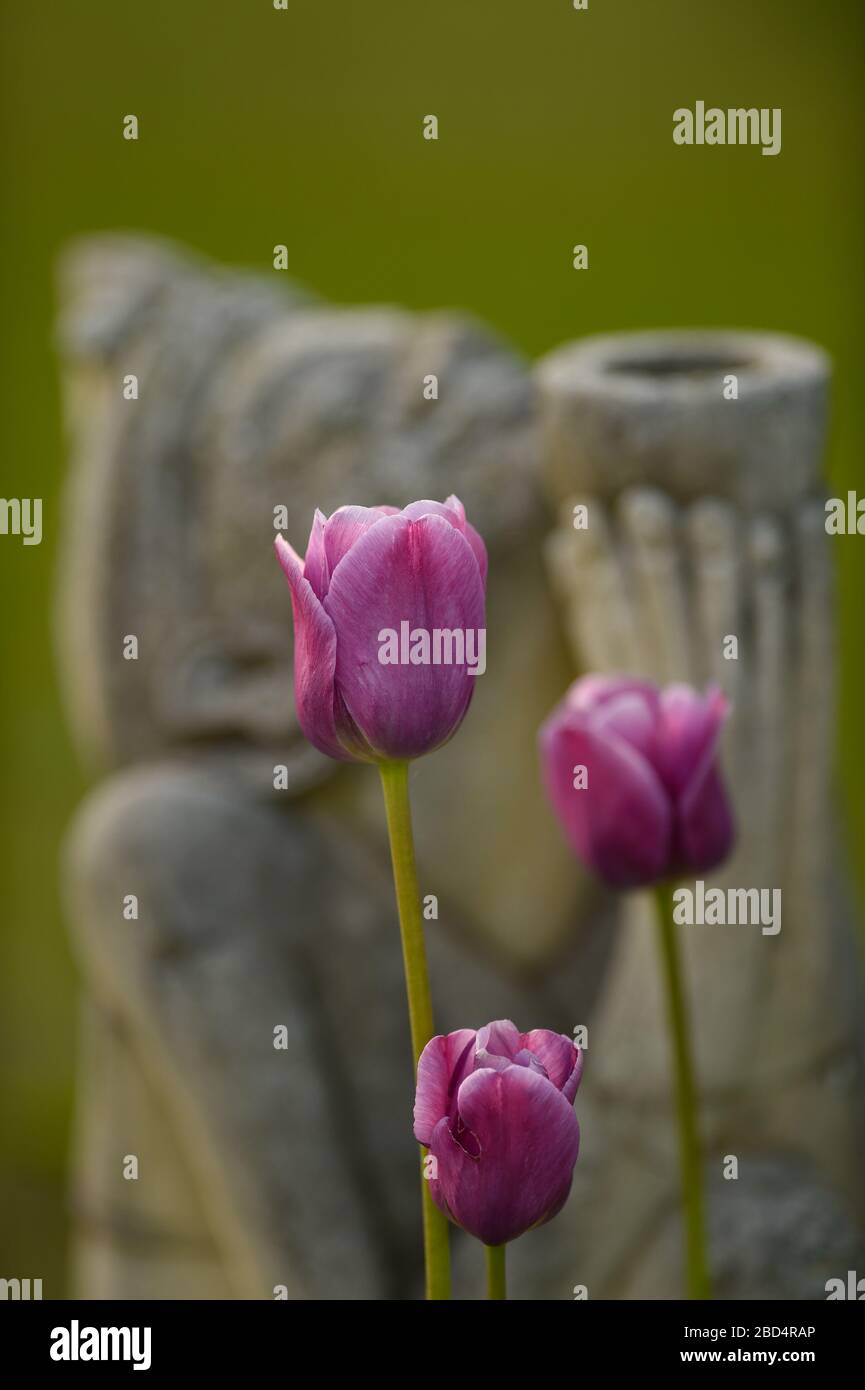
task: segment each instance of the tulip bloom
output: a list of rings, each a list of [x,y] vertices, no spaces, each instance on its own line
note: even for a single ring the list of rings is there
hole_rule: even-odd
[[[429,1183],[433,1200],[453,1221],[489,1246],[500,1246],[557,1215],[568,1196],[579,1146],[579,1128],[573,1105],[582,1070],[582,1054],[569,1037],[541,1029],[522,1035],[510,1020],[493,1022],[479,1031],[463,1030],[430,1039],[418,1063],[414,1134],[436,1160]]]
[[[485,613],[486,551],[479,534],[467,523],[462,503],[453,495],[443,504],[421,500],[405,508],[344,506],[327,518],[316,510],[304,561],[280,535],[275,549],[291,590],[295,632],[295,696],[299,722],[307,739],[328,756],[349,761],[396,761],[417,758],[444,744],[455,732],[466,713],[473,694],[481,642],[485,653]]]
[[[682,872],[710,870],[728,856],[734,837],[732,816],[717,764],[717,739],[729,708],[722,692],[712,688],[703,697],[686,685],[672,685],[661,691],[647,682],[619,677],[589,676],[576,682],[539,732],[541,759],[550,801],[580,861],[616,889],[651,885]]]

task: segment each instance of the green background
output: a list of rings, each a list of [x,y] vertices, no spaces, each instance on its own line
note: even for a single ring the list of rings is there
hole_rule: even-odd
[[[473,310],[531,356],[590,332],[671,325],[726,325],[791,331],[819,340],[836,359],[835,400],[829,467],[832,492],[863,486],[863,90],[864,7],[859,0],[595,0],[581,13],[567,0],[292,0],[284,13],[265,0],[76,0],[75,5],[5,0],[2,6],[2,354],[2,495],[44,498],[45,539],[40,548],[0,536],[2,680],[0,842],[0,1276],[43,1277],[46,1297],[62,1292],[66,1233],[64,1173],[74,1055],[75,983],[59,917],[56,865],[59,840],[83,784],[65,734],[54,678],[50,614],[63,452],[52,336],[52,262],[67,237],[98,229],[146,229],[179,239],[219,259],[269,269],[274,243],[287,243],[292,274],[336,302],[393,301],[420,309],[452,305]],[[865,539],[836,541],[842,584],[843,692],[840,746],[853,845],[865,835],[865,728],[860,718]],[[681,149],[672,142],[672,111],[699,98],[710,104],[783,108],[783,153],[767,159],[755,148]],[[589,245],[590,271],[571,269],[571,246]],[[141,120],[137,144],[120,137],[127,112]],[[421,139],[423,116],[440,118],[438,143]]]

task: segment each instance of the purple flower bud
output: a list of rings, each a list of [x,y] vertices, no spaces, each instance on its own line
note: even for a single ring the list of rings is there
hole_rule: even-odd
[[[542,767],[551,803],[579,859],[613,887],[622,888],[645,886],[688,871],[706,871],[718,865],[729,853],[735,837],[732,816],[717,764],[717,740],[728,711],[727,699],[714,687],[702,696],[686,685],[671,685],[661,691],[641,680],[592,675],[578,680],[542,727],[539,736]]]
[[[568,1197],[579,1146],[579,1128],[573,1105],[582,1070],[582,1054],[569,1037],[540,1029],[521,1035],[511,1021],[495,1021],[479,1031],[463,1030],[431,1039],[419,1059],[413,1133],[435,1159],[429,1179],[432,1199],[455,1222],[487,1245],[500,1245],[555,1217]]]
[[[444,504],[419,500],[400,512],[391,507],[342,507],[328,518],[316,511],[304,562],[281,536],[276,539],[276,552],[291,589],[295,632],[294,673],[298,719],[305,735],[321,752],[346,761],[402,760],[420,757],[447,742],[462,721],[485,663],[485,612],[486,550],[478,533],[467,523],[461,502],[452,495]]]

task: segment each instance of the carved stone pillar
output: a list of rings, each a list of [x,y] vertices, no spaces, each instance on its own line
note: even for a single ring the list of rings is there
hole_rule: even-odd
[[[782,889],[781,930],[765,935],[758,924],[680,927],[699,1076],[718,1296],[823,1298],[825,1280],[861,1260],[865,1191],[863,1180],[863,1009],[833,788],[835,625],[830,542],[825,533],[821,475],[828,375],[826,356],[809,344],[770,335],[703,332],[635,334],[589,340],[552,353],[539,369],[545,476],[561,520],[547,548],[578,668],[722,685],[734,701],[724,758],[739,825],[738,851],[707,886]],[[581,1117],[585,1138],[571,1203],[579,1277],[593,1296],[676,1297],[682,1286],[678,1180],[666,1026],[647,897],[625,898],[615,954],[598,1006]],[[587,529],[574,529],[574,506],[587,507]],[[738,1158],[738,1179],[723,1177],[727,1155]]]

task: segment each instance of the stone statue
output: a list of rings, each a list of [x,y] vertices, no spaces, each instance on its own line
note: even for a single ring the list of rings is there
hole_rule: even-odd
[[[657,681],[721,685],[733,702],[725,760],[739,821],[738,850],[710,884],[781,889],[781,928],[744,925],[685,927],[683,939],[702,1111],[716,1297],[821,1298],[832,1270],[861,1265],[865,1188],[862,1164],[865,1112],[861,983],[832,791],[835,642],[830,549],[819,479],[829,371],[825,356],[812,346],[769,334],[655,333],[596,339],[552,353],[539,367],[544,470],[561,518],[547,545],[552,576],[564,604],[576,659],[584,669],[639,672]],[[681,1270],[681,1228],[667,1038],[648,896],[626,898],[616,950],[592,1033],[592,1083],[584,1100],[584,1144],[569,1210],[596,1289],[613,1296],[670,1297]],[[573,529],[578,506],[586,507],[587,529]]]
[[[741,633],[730,755],[755,825],[726,881],[784,886],[784,928],[776,939],[719,927],[688,939],[721,1294],[823,1298],[823,1285],[861,1245],[861,1073],[854,971],[835,963],[852,945],[830,815],[832,600],[816,497],[826,370],[814,351],[769,339],[608,343],[600,368],[590,345],[553,354],[534,372],[480,328],[456,316],[328,307],[285,281],[216,270],[156,241],[98,237],[72,248],[62,264],[60,337],[72,456],[58,599],[58,637],[71,723],[96,780],[70,831],[64,879],[85,988],[74,1209],[78,1290],[85,1297],[395,1298],[420,1296],[421,1257],[409,1046],[382,809],[374,770],[332,764],[304,742],[293,714],[289,601],[271,551],[275,524],[302,547],[314,508],[459,494],[490,548],[488,668],[458,738],[412,768],[421,887],[439,903],[428,937],[439,1029],[478,1025],[494,1017],[591,1035],[579,1111],[585,1144],[567,1214],[512,1247],[512,1296],[678,1296],[680,1271],[665,1043],[643,931],[626,919],[641,910],[588,882],[562,844],[539,785],[534,732],[574,673],[565,638],[581,665],[731,681],[715,634]],[[472,1241],[455,1236],[456,1296],[478,1293],[481,1261]],[[575,495],[590,498],[590,529],[577,534],[569,520]],[[722,402],[718,375],[740,369],[741,400]],[[718,1182],[722,1156],[739,1155],[739,1180]],[[545,547],[564,621],[545,576]],[[550,538],[550,505],[565,512]]]

